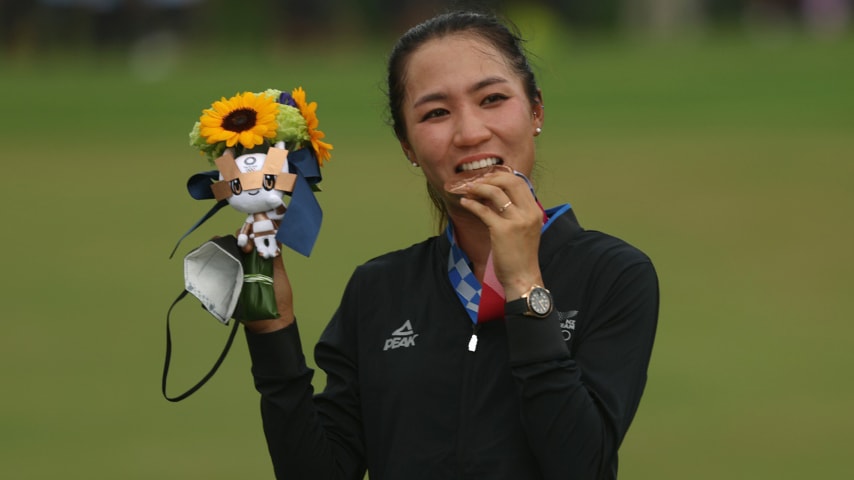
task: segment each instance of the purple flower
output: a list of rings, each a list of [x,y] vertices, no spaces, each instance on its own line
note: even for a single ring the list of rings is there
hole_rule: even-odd
[[[297,105],[292,96],[289,92],[282,92],[279,97],[277,101],[278,103],[290,106],[296,108]]]

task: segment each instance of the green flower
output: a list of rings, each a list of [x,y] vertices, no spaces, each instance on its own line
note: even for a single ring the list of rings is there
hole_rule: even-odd
[[[189,145],[199,150],[202,155],[206,156],[211,165],[215,165],[215,159],[223,154],[225,147],[224,141],[210,145],[200,133],[201,128],[201,124],[197,121],[194,126],[189,135]]]
[[[262,93],[271,97],[274,99],[278,99],[281,94],[281,90],[273,89],[268,89],[263,92]]]
[[[278,124],[277,134],[273,141],[284,141],[289,149],[297,149],[301,147],[303,143],[310,140],[306,122],[302,115],[298,109],[287,105],[279,104],[278,113],[276,120]]]

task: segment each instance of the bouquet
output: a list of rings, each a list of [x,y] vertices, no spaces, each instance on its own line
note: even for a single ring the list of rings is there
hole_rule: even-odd
[[[244,92],[227,99],[223,97],[204,110],[190,132],[190,145],[198,150],[216,169],[193,175],[186,186],[194,199],[213,199],[217,201],[210,211],[182,236],[178,243],[227,204],[247,216],[236,232],[235,241],[241,252],[242,282],[237,303],[223,311],[213,312],[210,307],[225,294],[209,291],[210,285],[229,284],[197,277],[214,274],[197,266],[212,264],[209,256],[220,251],[205,248],[204,259],[188,256],[184,262],[193,262],[194,267],[185,266],[185,278],[191,271],[195,279],[184,278],[188,290],[203,301],[212,302],[205,307],[225,324],[231,316],[239,320],[254,320],[278,317],[272,286],[272,262],[280,253],[279,243],[309,257],[316,240],[322,219],[322,211],[314,196],[322,177],[319,170],[331,157],[332,145],[323,141],[325,134],[318,129],[317,104],[306,100],[305,90],[299,87],[289,92],[272,89],[257,93]],[[200,292],[200,285],[207,285],[208,291]]]

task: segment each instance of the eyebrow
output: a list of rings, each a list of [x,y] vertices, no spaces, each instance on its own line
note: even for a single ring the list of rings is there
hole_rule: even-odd
[[[483,79],[476,83],[470,88],[468,89],[468,93],[473,93],[490,86],[501,83],[506,83],[509,81],[502,77],[492,76]],[[448,95],[437,92],[424,95],[414,102],[413,109],[425,103],[433,101],[440,101],[446,99]]]

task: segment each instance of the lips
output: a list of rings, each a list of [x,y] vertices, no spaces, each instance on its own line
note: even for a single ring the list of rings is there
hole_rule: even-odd
[[[502,171],[513,173],[513,169],[506,165],[493,163],[489,163],[484,167],[480,167],[473,169],[464,170],[453,179],[445,183],[444,188],[447,192],[455,194],[462,195],[464,187],[469,184],[474,183],[489,173],[493,172]],[[483,160],[487,161],[492,160],[499,161],[499,160],[492,158]],[[463,166],[475,164],[479,162],[473,162]]]

